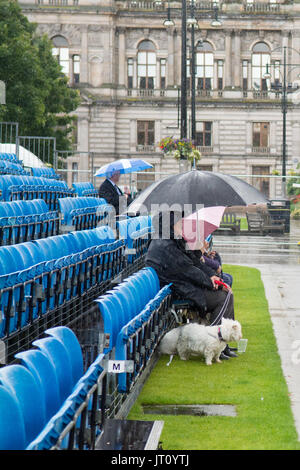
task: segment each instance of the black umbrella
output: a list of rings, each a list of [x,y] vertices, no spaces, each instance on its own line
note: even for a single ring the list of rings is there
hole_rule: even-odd
[[[191,171],[170,176],[157,181],[144,190],[128,207],[128,213],[133,214],[146,211],[151,212],[156,210],[155,205],[165,204],[169,206],[176,204],[181,206],[190,205],[192,212],[197,210],[196,204],[206,207],[215,206],[247,206],[253,204],[265,204],[269,201],[262,193],[252,186],[239,178],[233,176],[220,173],[205,171],[191,170]]]

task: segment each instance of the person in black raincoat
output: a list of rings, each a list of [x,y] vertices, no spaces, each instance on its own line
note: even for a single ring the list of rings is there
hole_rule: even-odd
[[[204,318],[208,312],[210,313],[209,320],[210,324],[217,320],[216,324],[220,324],[222,319],[218,317],[227,296],[226,290],[221,290],[216,286],[214,280],[220,279],[210,267],[201,262],[199,252],[186,249],[186,242],[183,240],[180,232],[176,232],[176,228],[183,216],[183,212],[171,211],[168,213],[162,212],[154,219],[153,223],[156,235],[151,241],[146,256],[145,262],[146,266],[152,267],[157,273],[161,287],[172,282],[171,290],[182,298],[193,301],[200,317]],[[229,318],[234,319],[234,309],[233,294],[231,293],[228,304],[223,315],[224,318]],[[224,352],[226,356],[236,356],[228,346]]]

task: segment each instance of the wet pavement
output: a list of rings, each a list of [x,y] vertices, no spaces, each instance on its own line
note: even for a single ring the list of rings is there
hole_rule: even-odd
[[[234,235],[214,235],[214,248],[221,253],[223,263],[234,264],[248,264],[252,265],[265,264],[281,264],[300,265],[300,245],[296,245],[300,240],[300,220],[295,221],[291,221],[290,233],[281,234],[270,236],[272,235],[258,236],[254,235],[248,236],[244,235],[240,236]]]
[[[255,267],[260,270],[276,339],[284,376],[288,387],[298,438],[300,441],[300,243],[300,220],[291,222],[291,229],[290,234],[267,236],[237,236],[215,235],[214,240],[214,248],[221,254],[223,263],[245,265]]]

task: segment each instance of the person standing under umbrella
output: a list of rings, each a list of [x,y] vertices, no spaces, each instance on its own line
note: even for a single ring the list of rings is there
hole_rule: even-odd
[[[120,199],[123,195],[121,189],[116,185],[119,181],[120,177],[120,171],[115,171],[110,173],[104,181],[99,188],[99,197],[105,199],[107,203],[113,206],[117,215],[121,214],[120,213]]]

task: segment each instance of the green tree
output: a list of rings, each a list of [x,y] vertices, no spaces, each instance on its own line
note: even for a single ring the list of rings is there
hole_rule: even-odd
[[[47,36],[39,36],[36,32],[36,25],[29,22],[23,14],[16,0],[0,0],[0,79],[6,83],[6,105],[0,106],[0,120],[19,122],[19,135],[57,137],[57,148],[61,150],[67,150],[71,148],[71,139],[74,117],[71,113],[76,109],[80,101],[79,92],[69,87],[67,77],[62,73],[61,68],[51,52],[52,44]]]
[[[294,183],[300,184],[300,164],[298,164],[296,170],[291,170],[289,173],[290,176],[295,176],[295,178],[288,178],[287,181],[287,194],[290,196],[292,196],[300,194],[300,188],[294,187],[293,186]]]

